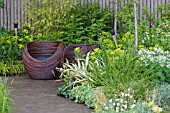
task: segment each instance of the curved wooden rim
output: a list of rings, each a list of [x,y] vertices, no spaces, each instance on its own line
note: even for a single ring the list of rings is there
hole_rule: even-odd
[[[63,45],[64,47],[64,43],[62,42],[48,41],[43,41],[41,42],[29,42],[25,44],[24,51],[22,52],[25,52],[28,58],[33,61],[36,62],[44,63],[49,62],[47,61],[54,59],[52,58],[56,57],[56,55],[59,55],[57,53],[61,52],[57,50],[60,49]],[[32,57],[28,51],[28,47],[27,49],[28,44],[30,44],[31,43],[58,43],[59,44],[57,48],[57,49],[53,55],[48,58],[43,60],[39,60]]]

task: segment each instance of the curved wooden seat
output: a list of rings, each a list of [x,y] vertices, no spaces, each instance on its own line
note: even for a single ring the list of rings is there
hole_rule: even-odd
[[[22,57],[25,69],[29,76],[33,79],[54,79],[59,77],[58,72],[57,73],[55,67],[60,67],[63,60],[63,56],[64,44],[63,42],[47,41],[43,42],[30,42],[26,44],[25,43],[24,49],[22,55]],[[53,71],[55,74],[52,73],[52,69]]]

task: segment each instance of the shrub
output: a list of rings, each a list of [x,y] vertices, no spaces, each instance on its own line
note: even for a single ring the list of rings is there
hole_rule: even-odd
[[[67,45],[71,43],[91,43],[97,40],[100,33],[104,32],[102,31],[106,31],[111,28],[110,27],[108,24],[110,23],[109,19],[110,13],[106,8],[104,12],[100,9],[100,4],[98,3],[91,3],[89,2],[83,5],[82,5],[79,3],[78,2],[70,12],[70,16],[58,22],[56,26],[59,32],[59,40],[63,40],[66,44]]]
[[[59,0],[61,1],[55,0],[43,0],[33,1],[25,0],[25,4],[27,4],[27,6],[25,10],[25,12],[27,15],[29,20],[28,23],[25,23],[26,27],[28,27],[31,31],[31,33],[39,34],[38,33],[46,34],[54,31],[54,32],[56,31],[55,26],[56,25],[58,21],[63,20],[63,19],[68,17],[69,16],[69,12],[72,8],[72,3],[71,5],[70,0]]]
[[[139,51],[140,56],[141,56],[140,60],[142,61],[141,66],[142,64],[146,66],[146,69],[148,69],[152,67],[154,65],[156,65],[155,70],[156,70],[155,73],[154,73],[151,75],[157,78],[157,80],[158,80],[163,83],[165,82],[170,83],[170,75],[169,77],[170,69],[170,61],[169,57],[170,57],[169,51],[165,51],[165,52],[160,48],[150,48],[154,50],[147,50],[143,49]]]
[[[170,110],[170,84],[164,84],[157,86],[154,88],[156,96],[154,101],[156,105],[157,105],[167,110]]]
[[[0,51],[0,65],[3,67],[0,70],[0,74],[15,74],[22,73],[24,72],[24,68],[21,61],[22,59],[22,50],[24,46],[24,44],[28,42],[33,40],[31,36],[29,34],[27,30],[23,30],[23,31],[18,33],[18,36],[16,36],[14,35],[14,31],[0,30],[0,39],[1,37],[0,46],[1,44]]]
[[[4,78],[0,77],[0,112],[3,113],[12,113],[13,109],[13,102],[9,94],[9,90],[8,92],[6,84],[7,83],[7,79],[2,79]]]

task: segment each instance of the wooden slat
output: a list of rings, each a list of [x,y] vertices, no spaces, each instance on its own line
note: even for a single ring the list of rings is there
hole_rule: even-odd
[[[23,12],[26,6],[26,4],[24,4],[24,0],[1,0],[5,3],[6,7],[4,9],[0,9],[0,28],[3,27],[6,29],[13,29],[13,24],[14,22],[18,22],[18,27],[21,28],[22,28],[22,23],[29,21],[27,15]],[[139,16],[143,13],[142,8],[143,7],[149,7],[149,9],[150,13],[156,14],[154,16],[154,18],[159,18],[161,17],[161,13],[158,13],[156,9],[161,4],[170,3],[170,0],[136,0],[141,3],[140,4],[137,8],[138,10],[138,16]],[[116,0],[92,0],[92,2],[99,2],[101,6],[101,10],[102,9],[106,7],[110,7],[109,8],[111,12],[114,7],[114,1]],[[122,0],[120,4],[119,5],[118,9],[119,9],[126,3],[130,2],[132,0]],[[82,0],[82,2],[80,3],[84,4],[88,2],[90,0]],[[71,0],[71,3],[74,3],[78,0]],[[34,1],[36,4],[36,0],[28,0],[30,1]],[[112,14],[114,17],[114,12]],[[146,17],[143,18],[146,19]]]

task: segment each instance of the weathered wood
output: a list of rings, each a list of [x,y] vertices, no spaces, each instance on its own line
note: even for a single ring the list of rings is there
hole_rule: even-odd
[[[0,9],[0,28],[3,27],[6,29],[14,29],[13,26],[14,23],[17,22],[20,29],[22,28],[22,24],[28,21],[29,21],[27,15],[23,12],[25,7],[26,7],[26,4],[24,4],[24,0],[1,0],[5,3],[5,7],[4,9]],[[159,13],[156,11],[157,7],[161,4],[165,4],[170,3],[170,0],[136,0],[136,1],[141,3],[137,8],[138,17],[139,16],[143,13],[142,8],[143,7],[149,7],[149,11],[150,13],[154,13],[154,18],[159,18],[161,17],[161,13]],[[92,2],[99,2],[101,6],[101,9],[106,7],[110,7],[109,8],[111,12],[113,8],[114,10],[115,2],[117,0],[92,0]],[[119,6],[118,9],[124,5],[126,3],[132,1],[130,0],[122,0],[122,2],[117,6]],[[84,4],[88,2],[88,0],[82,0],[82,2],[80,3]],[[71,3],[76,3],[77,0],[71,0]],[[31,1],[35,1],[36,3],[36,0],[28,0]],[[112,12],[113,17],[114,16],[114,12]],[[148,17],[144,17],[145,20]]]
[[[63,62],[63,56],[64,44],[60,42],[55,42],[52,41],[48,42],[30,42],[25,45],[24,48],[22,56],[23,61],[25,69],[29,76],[33,79],[52,79],[59,78],[59,74],[60,73],[56,72],[56,67],[60,67],[62,62]],[[55,76],[52,72],[52,69],[55,74]]]

